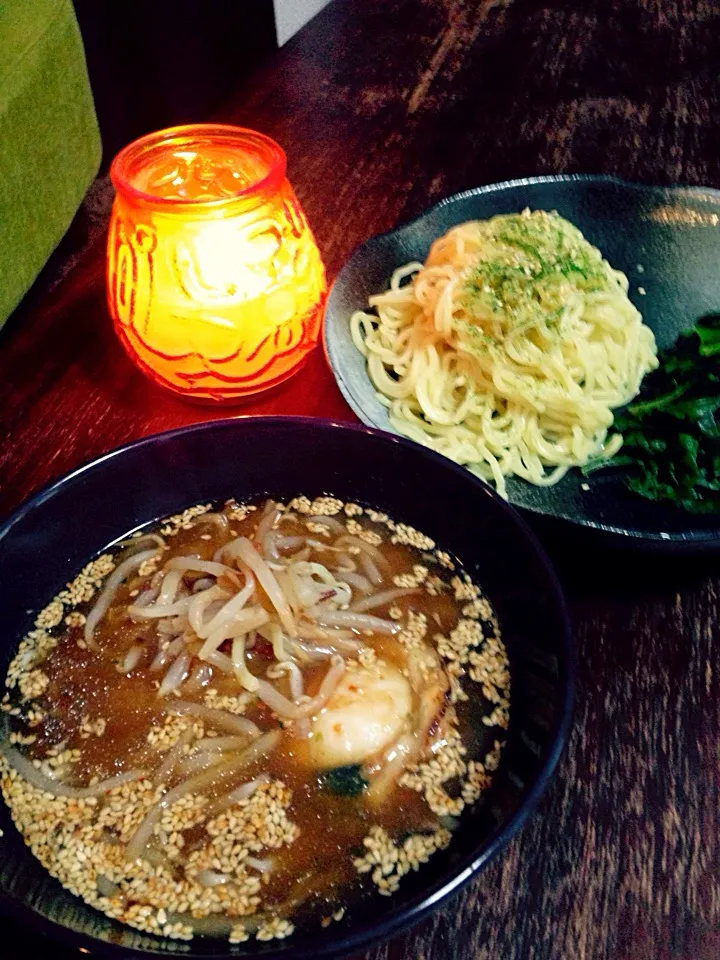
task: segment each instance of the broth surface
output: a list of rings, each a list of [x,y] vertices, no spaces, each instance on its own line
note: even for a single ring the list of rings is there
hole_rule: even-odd
[[[297,498],[287,505],[270,502],[195,507],[93,561],[39,616],[10,667],[2,707],[9,727],[0,754],[2,795],[32,852],[64,886],[110,916],[147,932],[183,939],[200,934],[229,937],[232,942],[288,936],[298,924],[327,924],[371,891],[390,896],[405,875],[448,844],[461,809],[479,799],[498,763],[508,719],[510,677],[497,622],[479,588],[427,537],[371,509],[329,498]]]

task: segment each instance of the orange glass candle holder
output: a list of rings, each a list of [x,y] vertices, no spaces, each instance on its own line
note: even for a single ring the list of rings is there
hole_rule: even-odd
[[[110,175],[116,191],[109,232],[107,266],[108,305],[119,337],[132,360],[157,382],[186,397],[210,401],[233,401],[276,385],[296,371],[318,340],[326,286],[324,270],[316,243],[286,175],[286,155],[274,141],[254,131],[224,125],[194,125],[173,128],[146,136],[123,148],[111,165]]]

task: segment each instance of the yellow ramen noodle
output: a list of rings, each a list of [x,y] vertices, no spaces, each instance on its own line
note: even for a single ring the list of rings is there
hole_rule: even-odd
[[[357,312],[351,319],[352,340],[367,359],[368,372],[395,430],[447,456],[493,484],[506,497],[505,477],[515,474],[536,485],[553,485],[572,467],[616,454],[623,440],[617,435],[607,438],[614,411],[637,395],[644,375],[657,366],[655,337],[627,296],[628,277],[613,268],[571,223],[554,213],[528,211],[461,224],[434,242],[425,264],[409,263],[394,272],[389,290],[369,299],[374,312]]]

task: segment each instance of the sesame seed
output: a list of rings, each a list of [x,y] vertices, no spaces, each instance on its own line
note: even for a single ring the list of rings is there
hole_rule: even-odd
[[[287,920],[280,918],[273,918],[259,928],[256,935],[256,939],[262,941],[267,941],[273,939],[283,939],[292,934],[294,930],[294,925]]]
[[[253,699],[253,695],[246,693],[235,695],[220,695],[215,688],[210,688],[205,692],[204,701],[207,706],[216,709],[223,710],[240,715],[244,713],[247,707]]]
[[[47,605],[36,618],[35,623],[35,627],[43,629],[50,629],[58,625],[62,621],[64,610],[64,603],[56,598]]]
[[[245,926],[241,923],[237,923],[232,926],[228,939],[230,944],[237,944],[245,942],[249,939],[249,934]]]
[[[375,824],[363,841],[365,852],[363,856],[354,859],[353,864],[360,875],[370,873],[372,880],[382,895],[390,895],[398,889],[401,878],[412,870],[417,870],[421,864],[426,862],[434,852],[445,847],[450,843],[451,836],[448,830],[442,829],[427,834],[413,833],[399,845],[393,840],[383,827]]]
[[[465,803],[462,797],[452,798],[443,787],[447,782],[456,778],[461,778],[466,774],[467,764],[465,760],[466,750],[456,727],[452,726],[431,759],[412,767],[404,773],[400,780],[400,784],[423,794],[431,810],[439,816],[456,816],[461,813]]]
[[[132,864],[125,861],[126,846],[148,814],[170,788],[147,777],[126,783],[100,798],[73,799],[45,793],[29,784],[0,757],[0,786],[15,822],[35,856],[67,889],[107,915],[145,932],[181,940],[193,939],[195,921],[218,915],[229,918],[229,943],[244,943],[254,932],[259,941],[285,938],[295,930],[291,919],[265,908],[262,895],[270,877],[254,859],[290,846],[299,835],[290,789],[279,779],[259,784],[251,796],[218,813],[214,795],[188,794],[161,812],[143,855]],[[414,559],[392,577],[394,585],[456,600],[462,614],[454,624],[446,613],[429,615],[394,603],[386,614],[402,626],[395,638],[409,654],[404,676],[425,682],[442,668],[448,688],[440,732],[421,761],[404,771],[399,784],[420,794],[436,816],[455,817],[487,789],[500,758],[510,707],[510,676],[507,656],[491,606],[475,583],[433,540],[406,524],[392,521],[386,514],[328,496],[315,498],[299,497],[280,508],[285,517],[332,543],[334,531],[314,518],[337,515],[350,534],[376,547],[386,541],[409,548]],[[38,735],[28,730],[46,718],[43,699],[50,681],[42,662],[60,641],[86,646],[82,637],[66,632],[60,640],[52,634],[61,623],[71,631],[84,627],[86,615],[74,607],[90,602],[116,563],[107,553],[91,562],[35,619],[35,628],[24,638],[8,672],[7,687],[20,693],[3,697],[2,710],[28,726],[10,731],[10,742],[22,748],[37,743]],[[353,859],[356,869],[384,895],[393,894],[403,877],[451,842],[448,829],[393,837],[377,824],[363,840],[363,854]],[[87,713],[66,740],[28,752],[30,761],[47,776],[82,783],[81,752],[76,743],[105,735],[108,720]],[[487,703],[482,721],[498,738],[485,757],[468,757],[453,704],[468,699],[471,682],[478,684]],[[146,731],[147,745],[164,754],[186,736],[185,758],[192,754],[191,740],[216,736],[197,719],[171,713]],[[248,693],[228,695],[223,677],[216,688],[205,689],[199,696],[208,707],[242,715],[256,698]],[[192,528],[211,504],[189,508],[164,522],[162,533],[167,537]],[[379,662],[370,631],[364,631],[370,641],[349,664],[371,669]],[[239,523],[258,509],[256,505],[227,501],[224,514]],[[141,577],[152,576],[161,562],[160,551],[138,569]],[[341,920],[345,909],[340,907],[322,921]],[[379,532],[356,520],[361,516],[385,530]],[[362,551],[356,544],[344,548],[356,558]],[[174,626],[169,618],[155,624],[160,630]],[[169,631],[159,644],[168,646],[174,634]],[[191,650],[194,633],[184,635]],[[271,861],[282,862],[282,854],[273,854]]]
[[[236,522],[241,522],[247,518],[257,508],[253,505],[247,504],[241,504],[234,500],[228,500],[225,505],[225,511],[229,519]]]
[[[403,588],[413,588],[420,587],[428,577],[429,571],[425,565],[415,564],[412,571],[393,576],[393,583],[397,586]]]
[[[50,682],[49,678],[41,669],[37,668],[27,672],[22,673],[18,680],[18,686],[23,699],[27,700],[34,699],[41,696],[45,691]]]
[[[410,526],[402,523],[397,523],[391,541],[393,544],[401,544],[413,547],[419,550],[433,550],[435,547],[435,542],[429,537],[421,533]]]
[[[407,624],[398,635],[400,642],[410,649],[416,649],[422,646],[425,637],[427,633],[427,616],[423,613],[409,610],[407,617]]]
[[[139,577],[148,577],[155,573],[159,566],[160,558],[160,552],[154,556],[150,557],[141,564],[137,572]]]
[[[198,505],[188,508],[180,514],[175,515],[166,520],[160,531],[162,535],[167,537],[176,536],[181,529],[190,529],[195,518],[207,512],[211,509],[211,504]]]
[[[327,525],[309,520],[304,523],[309,532],[317,536],[321,536],[327,538],[331,538],[331,532],[327,526]]]
[[[309,512],[314,515],[319,516],[333,516],[339,513],[343,508],[343,502],[335,497],[326,496],[315,499],[310,505]]]

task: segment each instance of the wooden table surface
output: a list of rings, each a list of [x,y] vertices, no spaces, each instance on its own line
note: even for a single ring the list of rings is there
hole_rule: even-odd
[[[291,177],[323,252],[331,280],[357,242],[414,216],[446,194],[484,183],[543,173],[606,173],[644,182],[720,185],[720,8],[715,0],[439,0],[336,0],[230,98],[219,118],[264,131],[285,145]],[[543,532],[568,593],[580,652],[577,710],[569,750],[537,814],[503,854],[462,894],[409,934],[367,953],[367,958],[497,960],[715,960],[720,954],[720,685],[716,652],[719,595],[717,563],[617,556],[552,530]],[[143,435],[216,415],[215,411],[186,405],[151,385],[126,359],[115,339],[104,305],[104,236],[96,226],[82,255],[55,263],[0,336],[0,511],[6,512],[45,482],[112,447]],[[275,392],[231,413],[295,413],[352,420],[318,349],[301,375]],[[17,957],[49,955],[38,946],[18,949]]]

